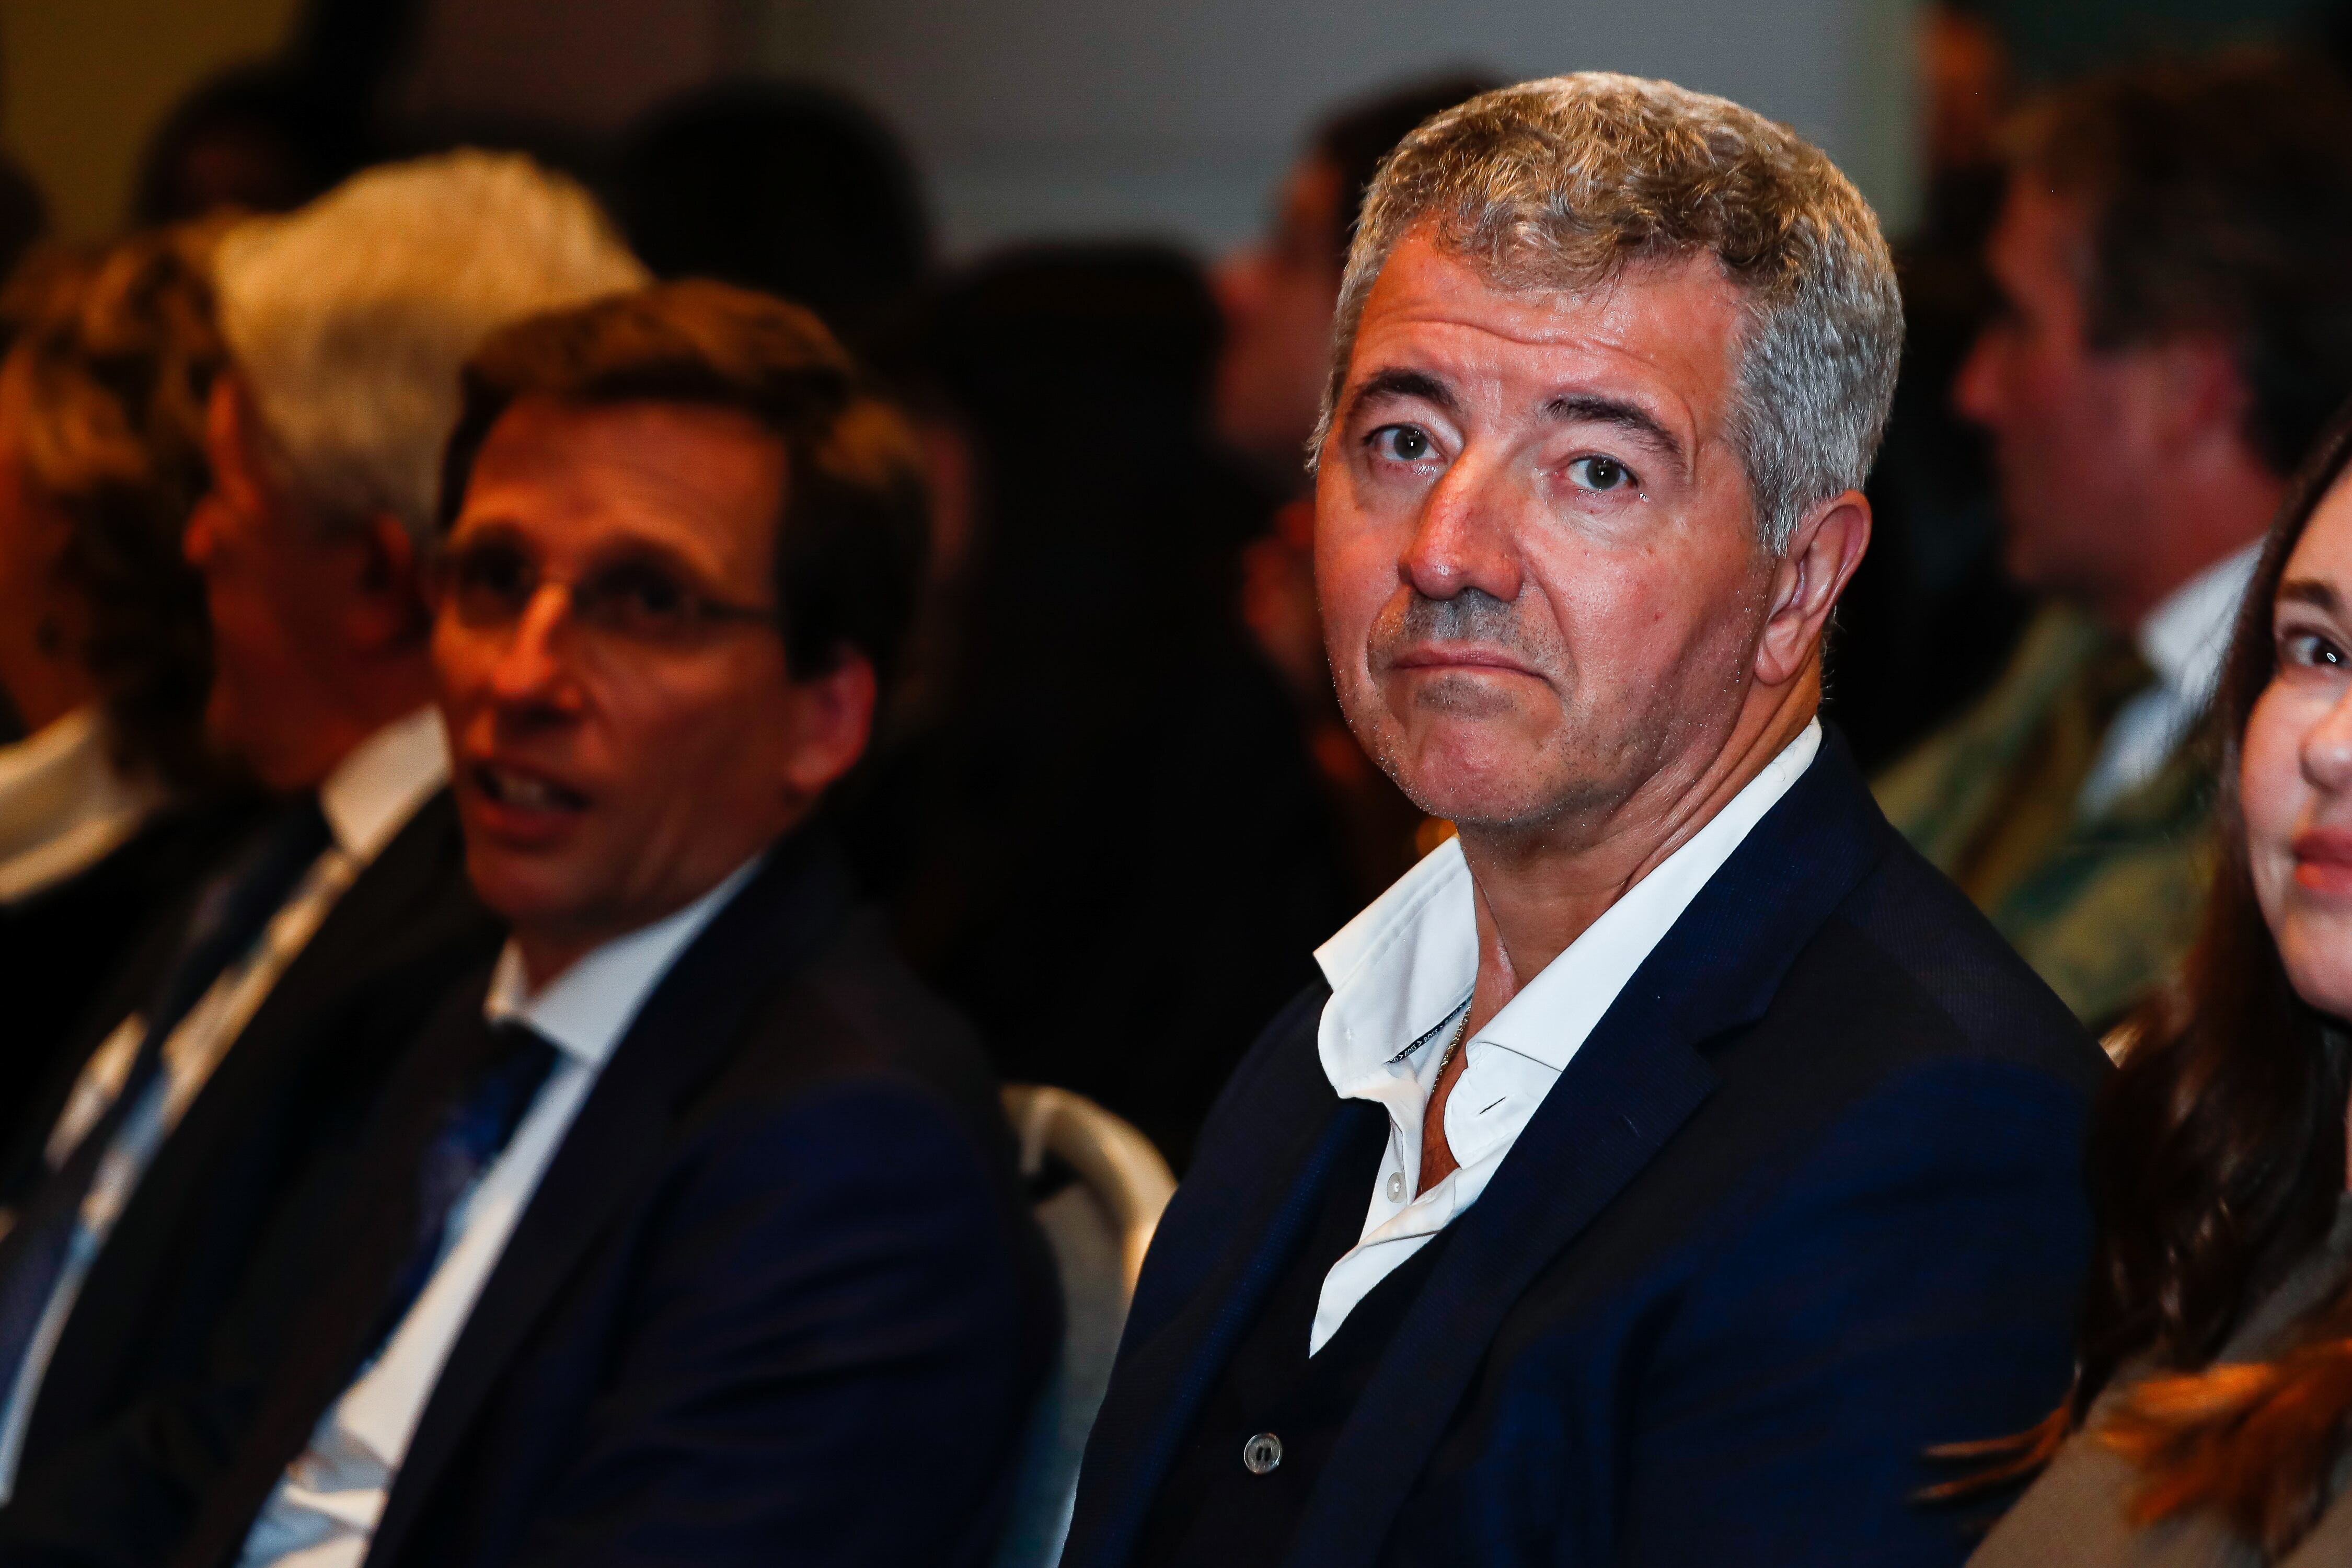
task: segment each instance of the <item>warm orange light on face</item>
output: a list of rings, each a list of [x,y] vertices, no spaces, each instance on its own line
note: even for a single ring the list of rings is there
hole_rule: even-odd
[[[450,735],[470,871],[485,900],[551,952],[575,952],[648,922],[696,898],[792,825],[811,805],[810,761],[840,749],[830,710],[789,673],[778,628],[749,616],[704,618],[675,638],[651,639],[613,634],[628,607],[608,605],[583,626],[572,603],[587,583],[618,595],[662,578],[713,603],[752,609],[769,601],[773,533],[786,479],[782,447],[745,416],[648,404],[585,409],[528,400],[504,415],[485,442],[447,545],[460,556],[507,549],[549,588],[521,595],[511,617],[463,616],[446,593],[434,627],[434,662]]]

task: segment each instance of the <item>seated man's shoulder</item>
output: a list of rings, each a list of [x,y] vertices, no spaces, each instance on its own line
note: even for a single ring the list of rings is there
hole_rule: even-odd
[[[1896,842],[1836,910],[1792,965],[1774,1008],[1806,1019],[1815,1054],[1846,1058],[1859,1073],[1870,1079],[1936,1064],[1996,1063],[2055,1078],[2085,1095],[2095,1091],[2109,1068],[2105,1058],[2066,1005],[1962,893],[1908,846]]]
[[[806,1125],[854,1120],[899,1143],[938,1144],[938,1156],[1008,1189],[1017,1183],[999,1080],[975,1029],[900,958],[880,912],[866,907],[856,911],[808,960],[758,996],[740,1028],[740,1040],[688,1115],[691,1123],[782,1155],[777,1133],[804,1143]]]

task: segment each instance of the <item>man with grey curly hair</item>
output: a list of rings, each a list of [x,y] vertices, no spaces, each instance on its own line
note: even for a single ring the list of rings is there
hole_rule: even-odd
[[[1338,312],[1332,374],[1317,448],[1317,570],[1333,679],[1357,739],[1413,800],[1459,831],[1316,952],[1325,978],[1275,1020],[1227,1089],[1147,1262],[1082,1480],[1067,1568],[1223,1563],[1958,1563],[1966,1521],[1919,1504],[1933,1446],[2021,1430],[2063,1396],[2087,1222],[2078,1180],[2085,1112],[2105,1063],[2053,995],[1881,818],[1843,742],[1819,721],[1822,637],[1870,532],[1863,484],[1886,414],[1901,334],[1893,271],[1870,208],[1818,149],[1741,107],[1662,83],[1591,73],[1493,91],[1428,121],[1394,153],[1366,198]]]

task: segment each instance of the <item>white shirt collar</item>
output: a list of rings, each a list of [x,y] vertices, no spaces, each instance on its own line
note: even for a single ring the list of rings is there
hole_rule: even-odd
[[[348,753],[320,786],[320,805],[340,848],[358,861],[369,862],[448,779],[450,768],[446,736],[438,710],[428,705],[378,730]]]
[[[0,749],[0,903],[30,897],[89,868],[129,839],[166,798],[161,784],[143,773],[127,775],[114,765],[110,730],[94,703],[68,712],[32,735]]]
[[[2201,707],[2218,680],[2239,605],[2259,562],[2263,543],[2258,539],[2210,565],[2177,588],[2142,618],[2135,640],[2144,659],[2183,706],[2192,709]]]
[[[1334,994],[1323,1015],[1318,1046],[1326,1075],[1341,1097],[1361,1097],[1367,1085],[1386,1079],[1396,1056],[1455,1013],[1475,984],[1477,948],[1471,876],[1457,838],[1433,852],[1315,953]],[[1822,742],[1822,730],[1816,719],[1707,823],[1632,888],[1516,995],[1475,1037],[1559,1073],[1633,973],[1749,831],[1811,764]]]
[[[590,1066],[601,1067],[609,1058],[649,995],[682,952],[756,870],[763,857],[755,856],[693,902],[657,921],[604,943],[578,959],[535,994],[530,991],[518,947],[510,939],[499,958],[484,1003],[484,1015],[494,1023],[515,1021],[528,1026],[568,1055]]]

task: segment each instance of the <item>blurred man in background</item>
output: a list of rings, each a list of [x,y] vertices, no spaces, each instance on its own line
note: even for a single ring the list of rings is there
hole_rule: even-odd
[[[1181,253],[1155,245],[1075,244],[1019,248],[974,266],[942,289],[923,338],[936,417],[971,478],[969,541],[951,595],[938,607],[928,709],[879,755],[851,823],[862,869],[892,903],[903,944],[927,979],[975,1020],[1006,1078],[1076,1089],[1138,1124],[1181,1170],[1211,1103],[1261,1020],[1311,977],[1307,955],[1351,907],[1329,817],[1283,684],[1253,645],[1235,605],[1236,554],[1258,521],[1257,496],[1208,430],[1218,312],[1200,267]]]
[[[1917,217],[1908,235],[1890,237],[1906,310],[1903,361],[1885,439],[1865,492],[1873,503],[1873,546],[1842,601],[1828,660],[1827,708],[1866,770],[1875,770],[1900,756],[1983,694],[2006,665],[2035,603],[2002,569],[1999,506],[1988,435],[1952,406],[1952,388],[1994,303],[1984,251],[2008,182],[1998,135],[2011,110],[2011,71],[2007,45],[1975,0],[1948,0],[1922,8],[1918,38],[1926,122],[1926,165]]]
[[[583,191],[519,159],[461,154],[362,174],[290,218],[252,220],[224,240],[215,267],[219,316],[231,363],[214,381],[206,443],[214,486],[190,522],[184,548],[205,582],[216,651],[208,721],[214,739],[287,803],[127,986],[134,1010],[90,1049],[78,1079],[45,1108],[46,1166],[0,1246],[0,1376],[7,1382],[0,1463],[16,1484],[0,1531],[11,1552],[94,1530],[133,1554],[159,1549],[154,1513],[119,1508],[84,1479],[119,1444],[164,1443],[175,1463],[199,1464],[235,1435],[231,1419],[173,1444],[135,1415],[139,1400],[194,1367],[257,1236],[303,1222],[333,1189],[384,1074],[452,980],[495,952],[499,930],[466,885],[441,721],[433,709],[422,557],[433,527],[441,450],[457,415],[457,367],[487,332],[520,314],[641,282],[643,274]]]
[[[2105,1027],[2131,1006],[2184,951],[2203,887],[2214,771],[2189,731],[2210,691],[2257,544],[2286,480],[2328,414],[2352,392],[2352,97],[2332,75],[2259,54],[2137,68],[2083,81],[2029,111],[2015,132],[2010,188],[1989,252],[2000,303],[1960,376],[1957,402],[1993,437],[2011,573],[2053,599],[2026,632],[2006,672],[1979,702],[1880,778],[1877,792],[1891,818],[1971,896],[2084,1021]]]
[[[830,88],[798,82],[730,80],[694,89],[653,108],[627,131],[618,151],[620,215],[636,251],[657,276],[710,278],[764,291],[811,309],[861,356],[870,356],[901,330],[932,265],[929,219],[919,174],[898,136],[867,106]]]

